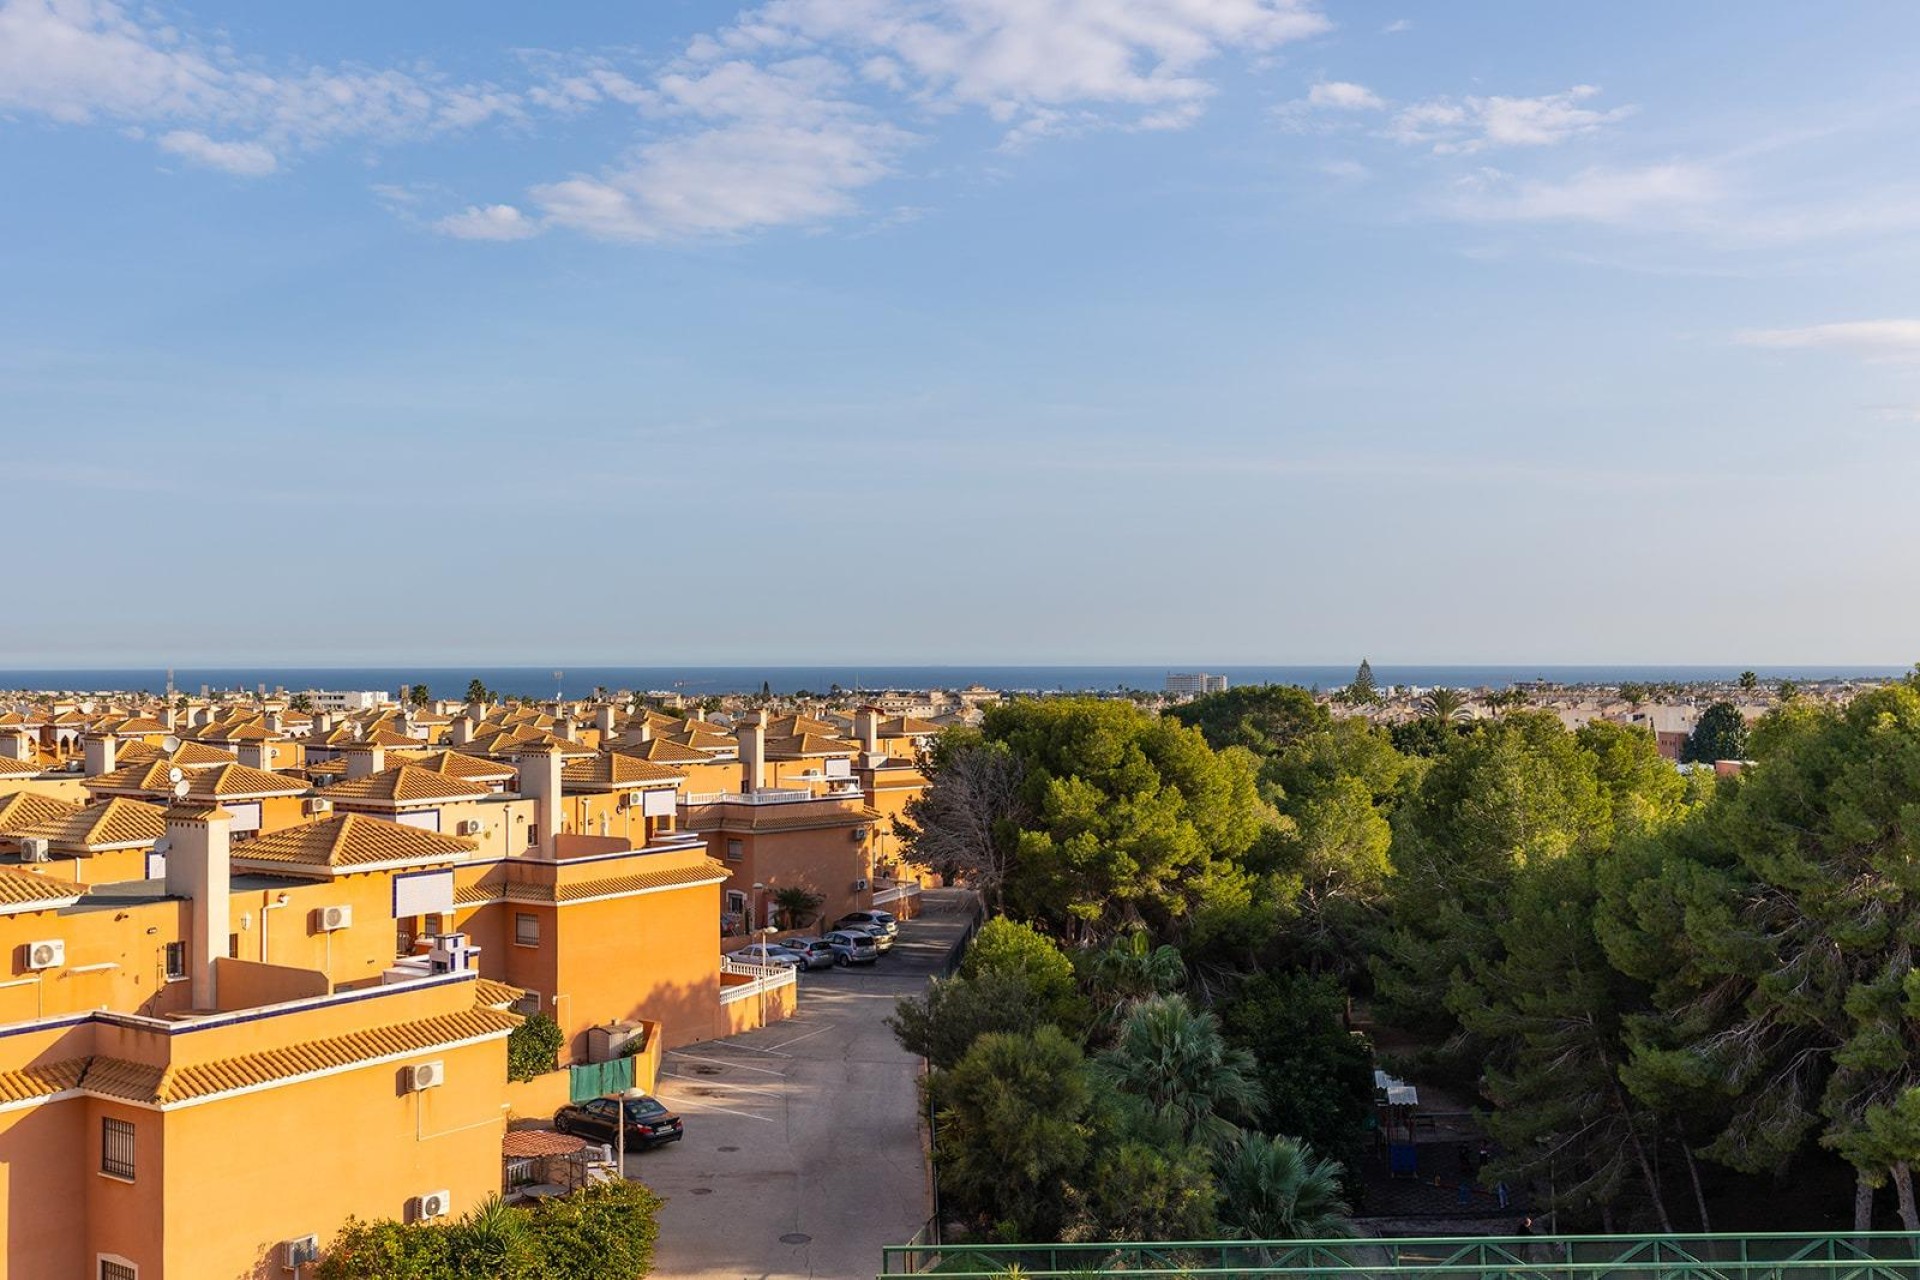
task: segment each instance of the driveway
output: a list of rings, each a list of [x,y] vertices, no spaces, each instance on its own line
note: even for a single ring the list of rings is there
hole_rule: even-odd
[[[902,1051],[884,1023],[899,996],[920,992],[966,926],[972,898],[958,891],[929,891],[925,916],[903,923],[894,949],[873,966],[803,973],[796,1016],[766,1029],[667,1052],[658,1095],[685,1117],[686,1137],[675,1145],[629,1157],[629,1173],[665,1196],[654,1274],[691,1280],[767,1280],[790,1277],[853,1278],[878,1272],[882,1244],[906,1242],[931,1214],[916,1087],[921,1060]]]

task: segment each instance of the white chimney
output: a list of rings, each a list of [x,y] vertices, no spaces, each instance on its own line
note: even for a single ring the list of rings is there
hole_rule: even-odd
[[[243,740],[236,745],[236,753],[239,763],[245,766],[262,770],[271,770],[274,752],[272,745],[264,740]]]
[[[571,741],[577,739],[577,724],[571,717],[564,717],[557,720],[553,731],[553,735]]]
[[[113,772],[116,766],[117,740],[113,734],[88,735],[84,742],[84,766],[87,776],[97,776]]]
[[[213,712],[211,707],[203,706],[193,710],[190,723],[193,727],[198,728],[205,727],[213,721]]]
[[[230,831],[233,815],[221,808],[179,804],[167,810],[166,893],[191,900],[192,908],[187,944],[192,985],[193,1008],[208,1011],[217,1008],[214,960],[226,954],[230,932]]]
[[[654,735],[652,717],[643,714],[640,719],[637,735],[637,740],[643,744],[652,741]]]
[[[264,723],[267,730],[277,734],[282,728],[282,718],[280,710],[269,710],[264,716]]]
[[[861,742],[864,751],[870,755],[879,753],[879,739],[878,732],[880,717],[878,710],[870,706],[861,708],[855,713],[854,720],[855,734]]]
[[[33,757],[30,735],[23,729],[0,735],[0,756],[11,759],[23,761],[31,761]]]
[[[343,751],[347,764],[346,775],[347,779],[357,779],[379,773],[385,769],[384,748],[376,743],[355,743],[344,746]]]
[[[599,706],[595,713],[595,726],[599,732],[603,743],[610,739],[615,729],[615,707],[610,703]]]
[[[477,724],[485,721],[488,711],[488,704],[483,700],[476,700],[468,702],[466,712],[467,716]]]
[[[471,743],[474,737],[475,722],[468,714],[462,714],[453,720],[450,731],[450,738],[453,745],[458,746],[463,746]]]
[[[755,793],[764,787],[765,767],[765,748],[767,715],[766,711],[756,711],[738,728],[739,756],[741,767],[741,790],[745,793]]]
[[[175,708],[170,704],[161,709],[157,718],[164,728],[171,732],[176,726],[177,714]]]
[[[517,789],[520,794],[535,801],[536,813],[534,818],[536,841],[543,857],[554,858],[559,830],[562,799],[562,758],[558,751],[547,745],[534,745],[524,749],[514,757],[518,780]]]
[[[317,738],[322,737],[331,732],[334,726],[334,721],[332,713],[327,711],[320,711],[313,715],[311,735]]]

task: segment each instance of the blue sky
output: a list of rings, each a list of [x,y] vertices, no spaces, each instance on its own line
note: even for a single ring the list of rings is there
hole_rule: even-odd
[[[1908,4],[1351,4],[1280,0],[820,0],[288,5],[0,0],[0,468],[13,512],[0,662],[1174,662],[1900,662],[1914,656],[1920,613],[1907,562],[1919,536],[1919,10]]]

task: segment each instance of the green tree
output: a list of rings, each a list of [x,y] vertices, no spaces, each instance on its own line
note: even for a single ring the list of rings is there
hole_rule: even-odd
[[[1369,705],[1379,702],[1381,698],[1369,660],[1363,657],[1353,679],[1340,695],[1343,701],[1353,705]]]
[[[1146,932],[1141,930],[1111,941],[1084,962],[1086,985],[1105,1018],[1115,1021],[1136,1003],[1173,992],[1186,983],[1186,967],[1179,950],[1169,945],[1153,946]]]
[[[803,885],[776,886],[772,894],[778,915],[787,929],[803,928],[813,921],[825,899],[822,895]]]
[[[1081,1049],[1056,1027],[1046,1024],[1030,1034],[991,1033],[980,1037],[955,1067],[929,1077],[930,1096],[936,1113],[935,1157],[942,1197],[952,1210],[1014,1240],[1055,1240],[1068,1217],[1067,1187],[1081,1178],[1092,1152],[1094,1092]]]
[[[415,709],[421,709],[430,705],[431,697],[429,687],[423,683],[416,683],[409,686],[405,691],[405,701],[408,706]]]
[[[1249,685],[1204,695],[1167,710],[1165,715],[1199,731],[1216,751],[1239,745],[1261,756],[1274,756],[1306,734],[1326,729],[1332,719],[1311,693],[1294,685]]]
[[[1338,1162],[1317,1157],[1309,1147],[1293,1139],[1248,1132],[1230,1147],[1220,1162],[1218,1181],[1221,1197],[1220,1219],[1235,1236],[1252,1240],[1331,1239],[1354,1235],[1349,1207],[1342,1195],[1343,1168]]]
[[[1256,1078],[1264,1095],[1258,1125],[1264,1131],[1291,1135],[1347,1163],[1360,1157],[1374,1101],[1372,1049],[1364,1037],[1345,1029],[1345,993],[1334,979],[1297,973],[1260,974],[1248,979],[1220,1011],[1226,1041],[1248,1053],[1257,1064]]]
[[[1087,942],[1142,922],[1163,937],[1225,878],[1235,875],[1235,862],[1275,818],[1255,789],[1255,757],[1240,748],[1214,753],[1200,733],[1122,702],[1081,698],[1007,703],[988,710],[983,728],[986,740],[1005,743],[1024,768],[1022,792],[1027,814],[1017,838],[1006,900],[1012,911],[1075,941]]]
[[[477,677],[470,680],[466,693],[466,698],[469,703],[489,703],[495,700],[492,691],[488,689],[482,680]]]
[[[1702,712],[1682,751],[1682,761],[1708,763],[1720,760],[1735,760],[1748,758],[1748,732],[1743,716],[1733,704],[1723,701],[1713,703]]]
[[[959,976],[974,981],[993,974],[1017,978],[1025,988],[1024,1000],[1048,1021],[1075,1031],[1084,1026],[1088,1014],[1078,986],[1073,961],[1058,945],[1028,924],[1001,917],[988,920],[975,934],[960,964]]]
[[[1151,1241],[1212,1239],[1218,1227],[1215,1211],[1217,1193],[1208,1155],[1202,1148],[1129,1139],[1115,1142],[1100,1149],[1078,1185],[1067,1187],[1068,1219],[1060,1237],[1065,1241]]]
[[[306,692],[293,694],[289,702],[289,709],[309,714],[312,710],[311,698]]]
[[[1746,692],[1752,692],[1757,690],[1759,682],[1756,672],[1750,670],[1746,670],[1739,674],[1738,681],[1739,687]]]
[[[1576,848],[1605,848],[1611,841],[1612,806],[1599,781],[1594,760],[1552,714],[1531,711],[1484,724],[1433,762],[1413,791],[1394,809],[1392,855],[1395,873],[1389,911],[1393,928],[1383,936],[1372,964],[1381,1002],[1397,1019],[1412,1027],[1444,1031],[1458,1027],[1446,1010],[1445,997],[1454,974],[1462,972],[1474,957],[1497,955],[1497,926],[1504,919],[1506,894],[1521,867],[1554,859]]]
[[[1138,1003],[1122,1022],[1115,1045],[1096,1061],[1100,1073],[1116,1089],[1139,1100],[1149,1116],[1172,1127],[1182,1142],[1219,1142],[1231,1133],[1232,1122],[1251,1119],[1262,1102],[1253,1056],[1227,1043],[1214,1014],[1197,1011],[1181,996],[1161,996]]]
[[[988,971],[969,977],[934,978],[920,996],[901,997],[887,1023],[902,1046],[912,1053],[925,1057],[935,1069],[954,1068],[980,1036],[993,1032],[1030,1034],[1046,1023],[1047,1008],[1036,1001],[1026,975],[1018,972]]]
[[[1614,838],[1634,833],[1654,831],[1683,816],[1690,799],[1686,779],[1659,753],[1655,737],[1645,728],[1595,720],[1575,732],[1576,743],[1593,757],[1596,777],[1612,805],[1612,826]]]
[[[1655,1168],[1659,1118],[1624,1087],[1619,1074],[1628,1054],[1621,1019],[1644,1002],[1643,989],[1609,965],[1593,924],[1598,897],[1592,855],[1579,851],[1522,868],[1509,894],[1510,917],[1498,927],[1499,956],[1474,958],[1448,994],[1450,1007],[1485,1050],[1482,1092],[1493,1105],[1486,1124],[1503,1151],[1495,1173],[1514,1184],[1552,1179],[1556,1209],[1607,1211],[1632,1183],[1647,1195],[1663,1231],[1674,1231]]]
[[[1649,982],[1658,1016],[1635,1020],[1627,1081],[1637,1094],[1656,1100],[1700,1100],[1714,1130],[1703,1152],[1740,1170],[1778,1171],[1816,1140],[1855,1165],[1855,1226],[1869,1225],[1874,1188],[1893,1182],[1908,1229],[1917,1229],[1904,1128],[1907,1091],[1920,1086],[1920,980],[1912,967],[1920,859],[1920,690],[1903,685],[1873,690],[1842,709],[1801,704],[1775,711],[1757,725],[1752,746],[1759,765],[1715,793],[1688,821],[1668,831],[1634,877],[1631,865],[1607,883],[1608,913],[1601,935],[1616,966]]]

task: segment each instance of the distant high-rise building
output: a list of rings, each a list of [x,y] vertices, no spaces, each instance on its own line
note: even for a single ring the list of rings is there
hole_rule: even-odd
[[[1195,695],[1226,691],[1228,687],[1227,676],[1204,673],[1169,673],[1166,678],[1165,691],[1173,695]]]

